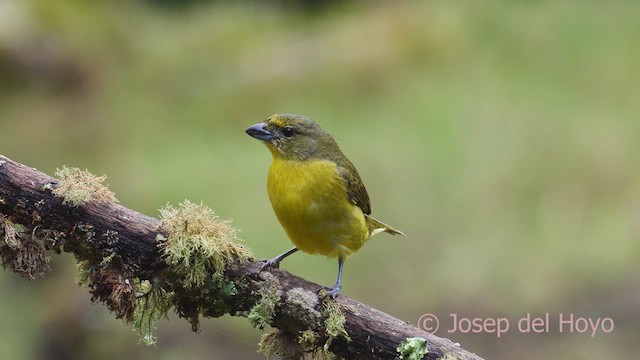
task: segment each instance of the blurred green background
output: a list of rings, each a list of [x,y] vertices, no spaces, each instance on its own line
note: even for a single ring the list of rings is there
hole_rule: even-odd
[[[272,257],[290,246],[269,205],[265,185],[270,156],[265,147],[243,133],[245,128],[275,113],[299,113],[313,118],[335,136],[366,182],[375,216],[407,232],[407,238],[376,237],[346,263],[343,293],[414,324],[423,313],[433,313],[442,320],[439,334],[488,359],[582,358],[640,358],[640,303],[640,163],[640,3],[636,1],[498,1],[330,2],[316,6],[288,1],[193,1],[189,3],[166,1],[0,0],[0,153],[50,174],[65,164],[108,175],[107,181],[123,205],[155,217],[166,202],[202,201],[241,230],[240,235],[259,258]],[[261,333],[241,318],[205,319],[201,335],[192,333],[188,324],[174,316],[159,324],[157,347],[142,346],[133,332],[99,305],[91,305],[89,292],[75,285],[73,257],[53,256],[53,270],[46,278],[28,282],[9,272],[0,272],[0,359],[260,359],[256,344]],[[322,285],[334,283],[336,262],[300,253],[285,261],[282,268]],[[508,317],[513,327],[505,335],[450,332],[449,313],[464,317]],[[612,318],[616,327],[611,333],[558,333],[558,314],[589,318]],[[514,326],[525,314],[552,314],[549,334],[521,334]]]

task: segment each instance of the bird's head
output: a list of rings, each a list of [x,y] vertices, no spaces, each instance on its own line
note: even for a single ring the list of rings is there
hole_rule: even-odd
[[[264,141],[274,157],[278,157],[290,160],[301,160],[324,158],[324,155],[331,152],[340,151],[334,139],[315,122],[308,118],[300,115],[284,114],[271,115],[264,123],[259,123],[247,128],[246,133],[255,138]]]

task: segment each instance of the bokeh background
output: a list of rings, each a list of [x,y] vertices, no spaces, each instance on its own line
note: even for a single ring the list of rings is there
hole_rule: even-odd
[[[186,199],[207,204],[241,230],[240,236],[259,258],[272,257],[290,246],[269,205],[264,184],[270,156],[266,148],[245,134],[244,129],[274,113],[300,113],[315,119],[337,138],[343,150],[357,166],[371,196],[375,216],[407,232],[407,238],[376,237],[346,263],[343,293],[414,324],[424,312],[441,318],[441,334],[488,359],[582,358],[640,358],[640,305],[640,100],[640,3],[635,1],[498,1],[476,2],[426,1],[393,2],[375,1],[168,1],[0,0],[0,153],[50,174],[65,164],[103,174],[123,205],[156,217],[161,206]],[[46,278],[29,282],[10,272],[0,272],[0,359],[260,359],[256,344],[261,333],[241,318],[205,319],[201,334],[191,333],[189,324],[173,316],[159,324],[157,347],[142,346],[133,332],[99,305],[91,305],[89,292],[75,285],[73,257],[53,256],[52,271]],[[300,253],[283,263],[283,269],[322,284],[334,283],[336,262]],[[452,326],[449,313],[464,317],[508,317],[512,327],[506,335],[447,332]],[[616,328],[609,333],[558,333],[558,315],[613,319]],[[550,313],[550,333],[523,334],[515,329],[517,320],[528,313],[538,316]]]

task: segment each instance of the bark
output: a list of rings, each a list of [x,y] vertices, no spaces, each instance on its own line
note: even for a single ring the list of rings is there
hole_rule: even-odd
[[[23,233],[32,235],[32,242],[39,238],[39,246],[21,246],[22,251],[38,252],[47,249],[53,253],[63,251],[73,253],[78,260],[98,269],[106,257],[117,259],[107,272],[95,272],[89,287],[96,301],[102,301],[119,316],[131,321],[134,302],[125,307],[128,291],[121,291],[114,297],[114,287],[124,279],[134,278],[156,282],[174,277],[171,267],[165,262],[157,240],[168,236],[159,229],[159,220],[142,214],[117,204],[90,202],[80,206],[64,205],[62,200],[51,193],[57,179],[0,155],[0,217],[23,227]],[[318,299],[317,294],[322,287],[280,269],[271,269],[261,272],[262,261],[252,261],[227,268],[224,275],[227,280],[237,284],[237,293],[224,301],[224,307],[211,305],[220,303],[219,293],[200,289],[196,291],[175,286],[166,289],[175,292],[176,303],[174,309],[179,315],[188,319],[197,330],[198,316],[214,317],[226,314],[246,316],[260,300],[266,285],[279,295],[270,325],[295,339],[305,330],[312,330],[318,335],[317,344],[321,347],[330,337],[325,328],[323,310],[328,300]],[[340,295],[335,299],[345,318],[344,328],[351,341],[340,335],[330,341],[329,351],[345,359],[393,359],[398,357],[397,347],[406,338],[419,337],[426,339],[428,352],[423,359],[438,359],[450,354],[460,359],[482,359],[447,339],[437,337],[406,322],[344,296]],[[46,271],[46,260],[31,267],[23,266],[23,274],[33,277]],[[14,264],[15,254],[3,255],[4,266],[19,271]],[[7,237],[8,226],[0,226],[0,245]],[[26,258],[37,262],[44,257],[36,254]],[[25,244],[29,243],[25,237],[17,239]]]

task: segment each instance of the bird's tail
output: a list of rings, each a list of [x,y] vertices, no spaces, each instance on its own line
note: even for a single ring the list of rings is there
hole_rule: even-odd
[[[405,236],[405,234],[401,231],[392,227],[392,226],[386,224],[368,215],[365,215],[369,229],[370,237],[372,237],[379,233],[384,232],[394,235],[401,235]]]

